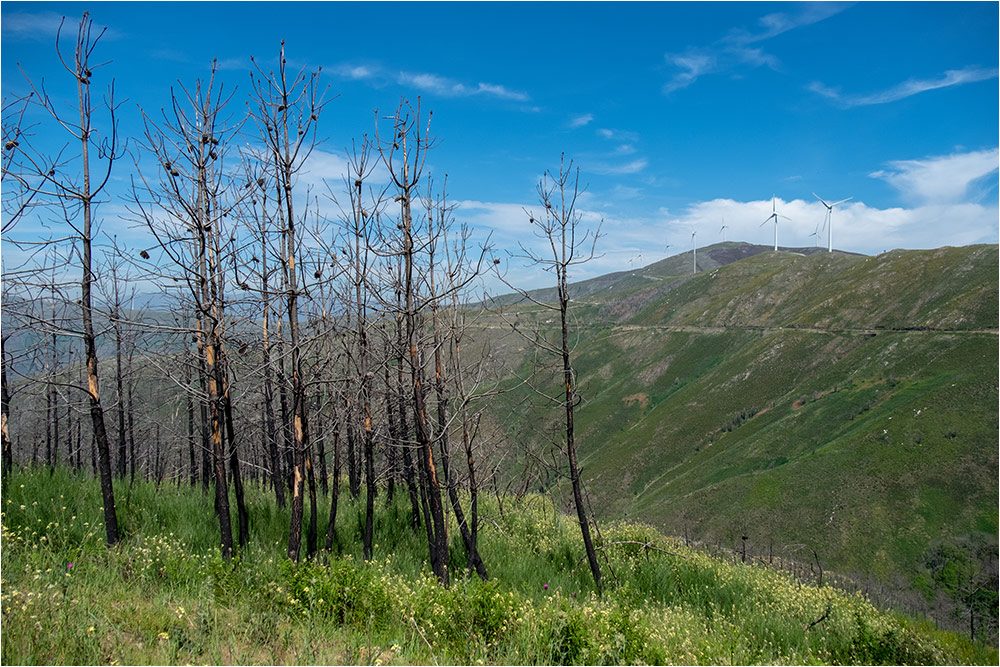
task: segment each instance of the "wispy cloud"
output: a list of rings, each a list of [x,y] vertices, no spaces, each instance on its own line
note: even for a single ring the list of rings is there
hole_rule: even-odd
[[[904,200],[925,205],[941,205],[980,200],[987,192],[996,188],[995,178],[984,188],[976,189],[976,184],[986,177],[997,172],[1000,164],[1000,149],[988,149],[964,153],[929,157],[917,160],[901,160],[888,163],[887,168],[868,174],[873,178],[884,180],[899,191]]]
[[[693,83],[703,75],[717,71],[718,67],[718,55],[702,49],[690,48],[683,54],[665,54],[665,61],[679,70],[673,76],[663,87],[663,93],[669,93],[683,88]]]
[[[376,70],[371,67],[363,65],[351,65],[341,64],[333,68],[334,73],[342,78],[353,80],[364,80],[374,78],[377,74]]]
[[[572,129],[583,127],[591,123],[594,119],[594,115],[590,113],[573,116],[569,122],[569,127]]]
[[[758,21],[759,30],[753,31],[742,28],[736,28],[730,31],[721,41],[740,45],[745,45],[769,39],[791,30],[816,23],[839,13],[849,7],[853,3],[837,2],[814,2],[795,5],[796,11],[792,13],[778,12],[763,16]]]
[[[474,90],[471,94],[484,94],[504,99],[520,101],[527,101],[531,98],[525,93],[508,89],[502,85],[479,82]]]
[[[636,142],[640,139],[638,133],[632,131],[616,129],[602,128],[597,130],[597,134],[603,138],[608,140],[626,142]]]
[[[843,94],[839,89],[829,87],[820,82],[813,82],[807,88],[811,91],[847,107],[881,104],[893,102],[927,91],[986,80],[998,78],[998,68],[967,67],[959,70],[948,70],[940,77],[928,79],[910,79],[886,90],[864,95]]]
[[[763,16],[755,29],[735,28],[709,46],[689,47],[681,52],[664,54],[665,62],[674,69],[671,79],[662,86],[662,93],[667,94],[685,88],[705,75],[731,71],[742,66],[757,67],[766,66],[777,70],[780,66],[779,60],[755,44],[789,31],[821,21],[844,10],[850,4],[831,2],[796,4],[796,11],[790,13],[780,12]]]
[[[640,158],[629,162],[621,164],[617,163],[592,162],[586,166],[586,170],[593,173],[601,175],[629,175],[638,173],[645,169],[648,165],[648,160],[644,158]]]
[[[357,64],[343,63],[332,67],[331,72],[339,78],[354,81],[363,81],[379,87],[389,82],[393,82],[445,97],[466,97],[481,96],[513,101],[524,102],[530,101],[530,96],[523,92],[510,89],[503,85],[486,82],[478,82],[474,84],[464,83],[451,78],[433,73],[389,70],[374,64]]]
[[[34,13],[23,12],[13,13],[5,13],[0,28],[0,34],[4,40],[52,40],[57,34],[62,24],[62,36],[74,38],[80,18],[79,14],[67,16],[56,12],[47,11]],[[117,39],[120,35],[117,31],[107,28],[95,22],[95,36],[104,28],[102,39]]]

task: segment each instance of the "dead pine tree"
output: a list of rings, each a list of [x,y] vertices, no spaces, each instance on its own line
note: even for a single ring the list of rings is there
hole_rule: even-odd
[[[304,505],[305,482],[311,463],[306,382],[303,376],[303,341],[299,320],[299,297],[303,294],[304,276],[301,285],[296,261],[302,248],[298,228],[306,215],[297,211],[293,190],[297,175],[316,145],[316,123],[325,103],[318,84],[319,72],[300,71],[289,79],[284,44],[282,40],[277,71],[266,73],[254,62],[256,70],[252,75],[253,103],[251,114],[264,145],[262,168],[269,171],[275,185],[278,219],[282,231],[281,260],[287,318],[288,322],[292,435],[292,494],[288,549],[288,559],[298,562],[300,554]],[[306,550],[311,554],[316,550],[316,510],[314,488],[311,492],[311,521]]]
[[[247,186],[253,194],[244,201],[245,209],[242,216],[249,233],[257,238],[259,243],[249,262],[259,284],[258,293],[261,309],[261,394],[263,405],[262,445],[267,459],[269,479],[278,507],[283,509],[286,505],[284,479],[281,461],[281,454],[285,448],[284,437],[285,429],[277,427],[274,405],[275,401],[273,376],[274,372],[271,333],[272,299],[272,276],[279,269],[269,261],[276,254],[271,241],[275,227],[277,199],[272,200],[269,195],[270,187],[252,156],[247,156],[245,163]]]
[[[521,253],[517,257],[542,267],[556,276],[557,304],[547,304],[537,301],[524,291],[513,286],[523,297],[547,309],[559,311],[560,320],[559,340],[554,343],[537,336],[529,340],[541,349],[560,359],[562,380],[564,387],[562,400],[558,401],[565,413],[565,453],[575,506],[587,558],[598,594],[602,589],[601,572],[591,534],[590,523],[584,501],[576,450],[574,423],[574,409],[580,400],[576,390],[569,340],[570,324],[569,269],[593,259],[601,229],[592,231],[581,229],[582,214],[576,208],[581,191],[578,168],[574,171],[572,161],[567,162],[563,154],[558,173],[547,171],[537,185],[541,214],[525,211],[544,251],[520,244]]]
[[[86,390],[96,452],[96,467],[101,483],[106,540],[110,547],[118,542],[119,533],[112,479],[111,452],[100,394],[92,293],[95,277],[93,254],[96,200],[109,182],[114,163],[121,157],[122,147],[119,143],[113,82],[109,87],[104,105],[109,113],[108,124],[102,133],[93,127],[95,111],[91,96],[95,71],[105,63],[94,64],[91,59],[105,29],[96,30],[88,11],[84,13],[78,26],[71,56],[62,46],[64,20],[56,36],[56,52],[66,72],[76,81],[75,105],[70,113],[63,112],[58,104],[50,98],[43,85],[37,86],[28,79],[34,103],[40,105],[56,125],[69,133],[79,152],[73,164],[59,163],[22,148],[16,159],[21,160],[18,173],[38,177],[27,180],[37,198],[59,206],[78,246],[81,273],[79,299],[81,331],[86,367]],[[92,156],[95,152],[100,165],[98,174],[92,174]],[[78,180],[70,174],[79,173]]]
[[[343,212],[344,226],[344,250],[342,259],[345,263],[343,274],[349,284],[350,292],[343,301],[353,304],[353,354],[348,355],[350,371],[357,383],[357,408],[360,412],[358,430],[362,436],[361,449],[365,486],[365,516],[363,532],[363,553],[365,561],[373,558],[374,520],[374,503],[377,492],[375,452],[375,430],[373,422],[373,393],[374,365],[369,337],[370,301],[369,277],[373,255],[371,246],[369,225],[375,223],[374,214],[382,204],[378,195],[366,204],[363,185],[373,169],[370,143],[366,136],[359,149],[356,145],[348,155],[347,193],[350,210]],[[350,451],[353,465],[353,446]]]
[[[442,299],[450,292],[454,298],[463,286],[457,283],[462,266],[440,261],[437,248],[442,244],[447,251],[447,232],[451,219],[451,209],[447,203],[444,185],[439,197],[426,196],[428,233],[426,245],[428,264],[428,298],[431,315],[431,320],[437,426],[436,433],[447,494],[458,525],[460,534],[467,551],[468,563],[484,581],[488,579],[487,571],[478,551],[477,544],[461,504],[451,466],[449,435],[451,420],[449,413],[449,389],[446,380],[449,369],[461,373],[461,368],[446,369],[444,340],[440,312]],[[467,449],[471,484],[475,484],[474,466],[471,455],[471,450]],[[443,274],[446,279],[443,289],[438,282],[438,273]],[[464,275],[466,282],[472,277]],[[472,275],[478,275],[478,268]],[[454,334],[455,328],[449,327]]]
[[[398,251],[403,263],[402,282],[403,320],[405,327],[410,381],[408,390],[412,408],[417,456],[422,488],[426,502],[425,519],[432,570],[442,585],[449,585],[447,528],[441,494],[441,487],[434,458],[431,428],[427,409],[419,319],[427,304],[423,302],[418,291],[417,259],[418,251],[414,241],[418,231],[415,227],[412,206],[418,195],[427,153],[433,142],[428,134],[430,117],[428,113],[427,127],[422,127],[419,98],[415,109],[406,101],[401,102],[394,115],[376,119],[376,149],[391,178],[396,202],[400,207],[398,228],[401,247]],[[385,121],[392,133],[383,139],[379,131],[380,120]]]
[[[132,214],[154,235],[163,257],[146,266],[173,286],[176,282],[194,311],[194,328],[178,332],[192,337],[197,345],[206,453],[211,455],[203,463],[203,479],[206,484],[209,471],[215,483],[214,503],[220,526],[220,545],[224,559],[230,559],[233,547],[228,483],[231,472],[236,492],[239,543],[244,545],[248,539],[248,519],[241,487],[229,396],[230,384],[225,348],[225,313],[224,286],[229,278],[224,240],[227,212],[240,197],[221,162],[241,123],[229,124],[222,115],[232,95],[226,96],[222,86],[216,84],[216,65],[214,61],[208,82],[196,81],[193,91],[185,88],[171,92],[171,103],[159,124],[144,112],[146,150],[154,156],[159,164],[158,177],[154,179],[137,169],[139,182],[133,184]]]
[[[417,482],[417,473],[413,453],[413,438],[409,424],[407,407],[409,403],[407,396],[405,375],[406,365],[406,351],[404,333],[404,319],[405,311],[402,298],[403,288],[402,272],[403,263],[400,257],[394,257],[392,263],[391,272],[393,276],[392,291],[395,299],[390,308],[395,322],[395,340],[390,345],[394,351],[393,359],[396,369],[396,373],[393,379],[392,392],[396,399],[397,429],[396,445],[401,455],[403,474],[406,484],[411,507],[411,526],[416,533],[422,525],[421,514],[420,488]]]
[[[477,442],[481,412],[473,413],[470,404],[475,398],[486,400],[493,392],[483,387],[488,355],[484,348],[477,356],[479,361],[468,367],[463,363],[462,346],[467,327],[466,318],[467,313],[473,312],[463,300],[468,298],[458,287],[473,270],[478,275],[481,260],[472,268],[468,255],[470,236],[470,230],[464,225],[453,236],[448,225],[444,225],[444,243],[451,304],[447,319],[448,337],[448,357],[451,363],[451,383],[457,403],[455,410],[466,460],[467,478],[469,494],[467,565],[470,571],[474,569],[485,579],[486,571],[478,551],[479,507],[479,491],[478,472],[475,451],[478,446]]]

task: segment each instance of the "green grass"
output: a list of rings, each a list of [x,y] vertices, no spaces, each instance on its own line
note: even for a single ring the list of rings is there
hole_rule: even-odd
[[[229,564],[220,559],[210,499],[198,490],[138,483],[117,488],[124,539],[113,550],[103,546],[99,488],[95,481],[60,471],[16,472],[4,483],[2,527],[2,659],[5,664],[179,664],[183,663],[434,664],[655,664],[996,663],[996,650],[877,610],[862,597],[799,582],[779,571],[718,560],[666,538],[647,526],[631,523],[602,524],[600,535],[607,590],[602,598],[592,593],[576,525],[540,496],[503,500],[503,512],[495,499],[484,500],[481,549],[493,579],[488,584],[466,574],[460,541],[452,541],[452,587],[442,589],[428,572],[425,541],[408,527],[405,498],[386,506],[384,495],[377,504],[375,559],[368,564],[361,561],[359,531],[362,502],[342,502],[337,549],[298,566],[283,559],[287,519],[260,490],[250,488],[251,544]]]

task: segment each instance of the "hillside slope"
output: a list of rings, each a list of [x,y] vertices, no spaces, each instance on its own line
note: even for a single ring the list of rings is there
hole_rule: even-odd
[[[574,355],[582,403],[577,414],[578,445],[592,505],[600,517],[629,517],[651,522],[672,533],[732,546],[746,544],[750,552],[792,555],[802,550],[840,572],[917,585],[930,550],[943,542],[974,540],[997,542],[998,246],[972,246],[924,251],[894,251],[874,257],[833,254],[757,253],[683,280],[636,286],[611,299],[595,294],[576,299],[578,341]],[[559,438],[560,416],[521,389],[505,395],[502,418],[512,442],[530,443],[537,453]],[[493,328],[495,355],[516,366],[521,377],[535,373],[530,347],[516,332]],[[543,315],[520,306],[521,329],[538,322],[543,335],[552,332]]]

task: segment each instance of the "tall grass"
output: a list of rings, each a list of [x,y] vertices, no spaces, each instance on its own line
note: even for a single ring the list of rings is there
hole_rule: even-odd
[[[124,539],[110,551],[103,545],[99,486],[64,470],[14,473],[5,483],[2,504],[2,659],[5,664],[188,663],[432,664],[811,663],[997,663],[997,651],[877,610],[861,597],[800,583],[777,571],[722,562],[670,540],[645,525],[622,523],[603,526],[600,547],[609,591],[599,598],[592,591],[577,528],[542,496],[504,500],[502,513],[495,499],[481,499],[481,550],[492,577],[486,584],[467,573],[461,539],[454,539],[451,553],[452,587],[442,589],[427,566],[426,539],[410,528],[406,498],[377,502],[375,560],[366,564],[360,556],[363,503],[343,494],[334,551],[297,565],[284,560],[287,520],[264,491],[248,488],[252,542],[230,564],[221,560],[211,498],[198,489],[137,483],[116,488]]]

